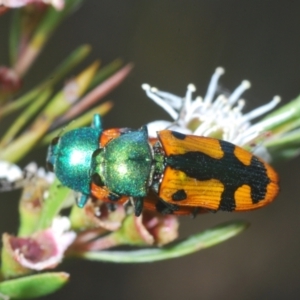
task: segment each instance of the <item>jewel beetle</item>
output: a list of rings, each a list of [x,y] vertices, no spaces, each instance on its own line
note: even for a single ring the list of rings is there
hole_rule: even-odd
[[[144,207],[153,210],[167,214],[194,214],[205,211],[246,211],[256,209],[266,205],[274,200],[279,191],[278,176],[272,167],[259,158],[247,151],[229,142],[208,137],[188,135],[170,130],[157,131],[157,139],[149,139],[146,126],[138,130],[133,130],[128,128],[103,130],[100,115],[95,115],[92,126],[80,128],[67,132],[60,137],[55,138],[49,148],[47,158],[47,166],[55,172],[59,180],[65,185],[82,194],[78,202],[79,207],[83,207],[90,196],[106,201],[123,203],[129,199],[133,200],[136,216],[140,215]]]

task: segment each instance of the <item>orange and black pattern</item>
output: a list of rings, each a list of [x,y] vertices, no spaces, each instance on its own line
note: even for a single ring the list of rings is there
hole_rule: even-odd
[[[227,211],[242,211],[255,209],[270,203],[275,198],[279,191],[277,174],[270,166],[249,152],[228,142],[211,138],[187,135],[167,130],[158,132],[158,136],[165,153],[165,169],[159,189],[158,194],[159,198],[170,205],[187,207],[199,207],[214,211],[220,210]]]

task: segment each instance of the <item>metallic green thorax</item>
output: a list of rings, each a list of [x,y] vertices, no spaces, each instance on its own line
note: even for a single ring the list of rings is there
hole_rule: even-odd
[[[110,191],[119,195],[126,195],[134,197],[142,197],[146,196],[148,190],[149,178],[151,173],[152,163],[152,155],[150,147],[148,143],[148,137],[146,128],[142,128],[141,130],[126,133],[108,143],[101,152],[93,156],[92,167],[92,173],[97,173],[99,174],[104,185],[107,186]]]

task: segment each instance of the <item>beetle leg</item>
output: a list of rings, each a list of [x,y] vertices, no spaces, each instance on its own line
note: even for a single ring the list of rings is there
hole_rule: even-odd
[[[158,212],[164,215],[171,214],[172,214],[180,209],[178,205],[172,204],[167,202],[160,198],[159,197],[159,201],[156,204],[156,208]]]
[[[78,207],[83,208],[87,201],[88,201],[89,197],[89,195],[83,194],[79,194],[79,197],[76,197],[76,202],[78,206]]]
[[[113,212],[117,209],[117,205],[113,203],[106,203],[106,206],[109,212]]]
[[[198,207],[196,207],[192,209],[191,215],[190,215],[192,219],[195,219],[198,214],[199,214],[200,210],[200,208]]]
[[[135,197],[134,200],[134,208],[135,216],[140,216],[143,210],[144,197]]]
[[[120,194],[110,192],[108,195],[108,199],[111,201],[115,202],[121,199],[121,195],[118,195]]]

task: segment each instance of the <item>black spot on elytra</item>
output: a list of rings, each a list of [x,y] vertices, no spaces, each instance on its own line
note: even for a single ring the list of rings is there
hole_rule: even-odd
[[[184,189],[183,189],[176,191],[172,196],[172,200],[175,201],[181,201],[186,199],[187,197],[187,195]]]
[[[224,141],[219,141],[224,154],[224,156],[220,159],[216,159],[198,151],[192,151],[184,154],[172,155],[166,157],[166,163],[173,169],[182,171],[188,176],[196,179],[200,181],[215,179],[219,180],[224,186],[224,190],[221,196],[219,207],[219,210],[230,211],[235,210],[236,205],[234,195],[237,189],[243,185],[248,185],[251,189],[251,193],[252,203],[255,204],[264,199],[267,192],[267,187],[270,182],[264,164],[254,156],[252,157],[250,165],[244,165],[234,154],[235,145]]]
[[[176,138],[180,140],[184,140],[186,137],[186,135],[175,131],[171,131],[171,134]]]

